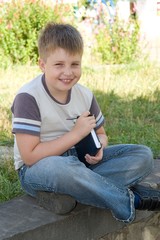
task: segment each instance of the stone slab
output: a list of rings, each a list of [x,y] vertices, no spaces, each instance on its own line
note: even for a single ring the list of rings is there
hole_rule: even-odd
[[[156,159],[155,161],[154,159],[154,167],[152,173],[147,176],[140,184],[141,185],[149,187],[160,190],[160,159]]]
[[[57,215],[49,211],[42,208],[36,204],[36,200],[26,195],[25,195],[0,205],[0,240],[32,240],[30,239],[39,240],[76,240],[91,240],[98,239],[103,236],[107,233],[113,232],[123,228],[126,225],[120,222],[119,222],[114,219],[109,211],[96,208],[79,204],[76,207],[71,213],[64,215]],[[137,212],[137,220],[143,219],[154,213],[151,212]]]
[[[76,202],[74,198],[68,195],[61,194],[57,194],[53,192],[52,193],[44,192],[38,192],[37,197],[37,204],[43,207],[48,210],[61,215],[66,214],[70,212],[75,208],[76,204]]]

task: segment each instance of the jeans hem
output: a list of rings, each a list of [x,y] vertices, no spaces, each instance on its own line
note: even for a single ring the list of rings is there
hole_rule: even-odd
[[[133,193],[129,188],[128,190],[130,198],[130,214],[129,218],[125,219],[123,219],[116,217],[113,213],[112,211],[112,214],[115,219],[124,223],[131,223],[135,218],[135,211],[134,202],[134,198],[135,198]]]

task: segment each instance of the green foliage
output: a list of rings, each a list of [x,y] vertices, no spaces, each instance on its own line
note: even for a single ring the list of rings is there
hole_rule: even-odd
[[[79,0],[78,3],[79,8],[80,7],[85,6],[86,8],[89,4],[89,1],[85,0]]]
[[[13,160],[6,159],[5,162],[1,163],[0,164],[0,202],[3,202],[15,197],[22,194],[23,192],[21,188],[17,173],[15,171],[13,164]]]
[[[100,26],[98,33],[96,36],[97,42],[97,46],[95,50],[99,52],[101,54],[102,60],[104,63],[109,64],[114,64],[129,63],[136,60],[135,59],[139,56],[139,49],[138,45],[139,41],[139,25],[137,21],[138,20],[130,19],[128,22],[120,21],[117,17],[111,25],[107,24]]]
[[[0,68],[4,68],[4,69],[11,65],[12,65],[12,61],[10,57],[11,56],[7,56],[4,49],[1,47],[4,47],[0,45]],[[0,37],[1,37],[1,33],[0,32]],[[0,43],[1,41],[1,40],[0,38]]]
[[[28,62],[36,63],[38,58],[37,40],[39,32],[48,21],[66,21],[70,22],[74,25],[75,21],[74,14],[74,6],[70,4],[53,4],[51,0],[46,2],[41,0],[24,0],[23,2],[19,0],[13,0],[8,3],[3,3],[3,5],[0,9],[0,67],[4,68],[10,65],[17,63],[24,64]],[[103,62],[108,64],[121,63],[126,63],[130,62],[137,57],[138,52],[139,32],[139,27],[138,22],[132,19],[127,23],[116,19],[112,25],[108,25],[108,20],[102,19],[107,22],[102,26],[96,26],[96,32],[98,28],[98,34],[96,34],[97,43],[95,51],[97,51],[101,54]],[[78,5],[79,7],[87,2],[82,0]]]
[[[0,60],[0,66],[4,67],[7,65],[6,58],[7,58],[13,63],[19,63],[23,64],[29,62],[33,63],[37,62],[38,53],[37,46],[37,40],[39,31],[41,30],[48,21],[52,21],[56,22],[63,16],[64,18],[69,11],[69,9],[65,9],[69,6],[62,7],[61,5],[57,6],[58,5],[51,6],[44,4],[44,1],[38,0],[36,1],[32,0],[18,1],[12,0],[12,2],[3,4],[3,8],[1,8],[0,13],[0,53],[2,53]],[[5,61],[3,61],[4,55],[5,57]]]

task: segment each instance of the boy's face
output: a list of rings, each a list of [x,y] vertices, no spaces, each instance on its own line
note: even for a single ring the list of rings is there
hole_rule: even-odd
[[[48,88],[50,92],[53,96],[57,94],[68,93],[68,92],[72,87],[74,85],[77,83],[81,76],[81,61],[82,57],[79,53],[72,55],[65,50],[61,48],[58,48],[52,53],[47,57],[46,62],[42,59],[39,60],[39,65],[41,69],[45,74],[46,83]]]

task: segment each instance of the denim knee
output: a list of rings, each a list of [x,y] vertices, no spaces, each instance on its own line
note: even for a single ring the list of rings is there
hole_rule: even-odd
[[[139,145],[140,154],[143,156],[141,158],[146,169],[147,169],[147,168],[152,170],[154,162],[153,159],[153,154],[151,150],[148,146],[143,145]]]

